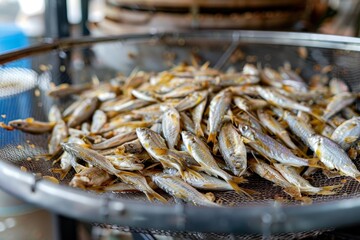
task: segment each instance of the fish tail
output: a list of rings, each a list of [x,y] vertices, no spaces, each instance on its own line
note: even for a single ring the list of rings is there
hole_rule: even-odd
[[[214,132],[213,132],[209,133],[209,135],[207,140],[208,144],[210,142],[215,143],[216,141],[216,133]]]
[[[358,180],[356,181],[360,182],[360,176],[356,177],[355,180]]]
[[[295,199],[302,202],[307,205],[309,205],[313,203],[313,201],[310,197],[302,196],[300,197],[295,197]]]
[[[326,123],[328,120],[328,116],[327,118],[326,114],[322,116],[318,115],[317,113],[313,111],[309,111],[308,114],[309,114],[318,120],[322,123]]]
[[[232,178],[232,182],[233,181],[238,184],[243,183],[249,182],[244,178],[242,177],[233,176]]]
[[[336,192],[334,191],[322,190],[317,193],[315,194],[323,195],[327,195],[325,196],[332,195],[336,194]]]
[[[144,192],[146,196],[149,200],[149,201],[153,202],[154,200],[155,199],[156,199],[163,203],[167,203],[167,200],[162,196],[153,190],[152,189],[150,190],[150,189]]]
[[[203,179],[203,176],[199,173],[196,171],[189,168],[188,169],[187,167],[186,172],[188,172],[192,175],[200,179]]]
[[[288,194],[292,197],[296,199],[302,198],[299,188],[295,187],[296,186],[292,186],[290,187],[284,188],[284,192],[286,192]]]
[[[69,170],[64,170],[60,168],[54,168],[50,170],[52,171],[52,172],[60,175],[60,180],[63,180],[67,174],[68,174]]]
[[[316,158],[312,158],[308,159],[308,166],[312,167],[317,168],[325,169],[325,167],[320,161],[320,159]]]
[[[239,194],[244,195],[250,198],[251,199],[253,199],[253,197],[245,190],[239,187],[236,182],[235,182],[231,180],[227,180],[227,182],[234,191]]]
[[[195,128],[195,132],[196,136],[201,137],[205,136],[204,135],[204,133],[201,127],[201,126],[196,125]]]

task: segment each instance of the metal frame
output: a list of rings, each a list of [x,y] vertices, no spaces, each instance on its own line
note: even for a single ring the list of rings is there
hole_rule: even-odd
[[[0,187],[7,192],[25,201],[50,210],[56,213],[83,221],[113,224],[132,227],[179,231],[218,232],[239,234],[252,233],[261,233],[266,236],[274,233],[304,231],[316,229],[346,226],[360,221],[360,199],[349,199],[324,203],[319,203],[307,206],[285,206],[272,202],[267,205],[255,206],[218,208],[198,207],[180,204],[173,206],[147,203],[127,200],[123,200],[102,196],[72,188],[67,186],[57,185],[41,179],[30,173],[24,173],[14,166],[10,164],[0,160]],[[0,56],[0,64],[36,53],[57,49],[69,48],[73,46],[84,45],[101,42],[112,41],[172,37],[206,37],[217,38],[231,37],[234,41],[258,43],[307,46],[360,51],[360,40],[355,38],[312,34],[251,31],[212,31],[214,32],[145,34],[139,35],[128,35],[98,38],[67,39],[28,48]]]

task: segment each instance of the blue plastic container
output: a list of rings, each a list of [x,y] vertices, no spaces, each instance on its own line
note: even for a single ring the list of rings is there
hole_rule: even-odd
[[[0,54],[13,50],[25,47],[29,45],[29,43],[28,39],[25,35],[20,28],[13,24],[0,24]],[[6,67],[19,67],[30,68],[31,64],[29,60],[25,59],[23,59],[6,64]]]

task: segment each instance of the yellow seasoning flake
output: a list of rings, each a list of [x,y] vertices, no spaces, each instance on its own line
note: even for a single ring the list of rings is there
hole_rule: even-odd
[[[63,65],[62,64],[59,68],[60,72],[65,72],[66,71],[66,67]]]
[[[38,97],[42,94],[41,93],[39,89],[35,89],[34,92],[35,96]]]
[[[19,145],[18,144],[17,149],[21,150],[19,149],[23,149],[23,146]]]
[[[33,159],[31,157],[26,157],[28,158],[25,160],[30,161]]]
[[[59,184],[58,178],[57,180],[55,177],[49,176],[43,176],[43,179],[50,181],[56,184]]]
[[[40,70],[44,72],[49,70],[50,68],[50,66],[49,65],[41,64],[39,67]]]
[[[205,197],[211,201],[214,202],[216,199],[215,195],[211,192],[209,192],[205,194]]]
[[[30,144],[28,145],[32,148],[35,148],[35,145],[34,144]]]
[[[27,172],[27,168],[23,166],[21,166],[20,169],[21,171],[26,172]]]

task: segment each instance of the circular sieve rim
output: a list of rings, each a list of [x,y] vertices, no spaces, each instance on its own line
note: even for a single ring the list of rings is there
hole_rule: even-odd
[[[66,38],[58,40],[46,39],[41,43],[33,45],[33,46],[13,51],[0,55],[0,65],[22,58],[47,51],[63,49],[64,50],[74,47],[90,45],[100,43],[119,41],[128,41],[150,39],[160,39],[171,38],[175,39],[180,38],[187,39],[185,38],[200,37],[208,40],[211,39],[222,39],[231,40],[234,42],[248,43],[271,44],[324,48],[353,51],[360,51],[360,39],[353,37],[330,35],[311,33],[282,32],[270,31],[263,31],[241,30],[236,31],[228,30],[215,30],[213,31],[203,30],[198,31],[174,32],[155,32],[140,34],[127,34],[111,36],[97,37]]]
[[[48,181],[43,180],[30,173],[25,173],[5,161],[0,160],[0,188],[11,194],[16,196],[25,201],[64,215],[85,221],[103,223],[142,228],[149,228],[178,231],[216,232],[231,233],[270,233],[305,231],[324,228],[345,226],[359,221],[360,201],[356,198],[315,204],[307,206],[284,206],[275,202],[270,202],[266,205],[239,207],[222,207],[216,208],[198,207],[187,205],[165,205],[145,203],[136,201],[115,199],[110,196],[99,196],[94,193],[86,192],[66,186],[57,185]],[[66,39],[17,51],[0,56],[0,64],[36,53],[82,45],[108,41],[130,40],[170,37],[175,38],[207,37],[217,39],[233,39],[233,41],[254,43],[305,46],[360,51],[360,40],[356,38],[313,34],[273,32],[255,31],[199,31],[201,32],[144,34],[97,38]]]

